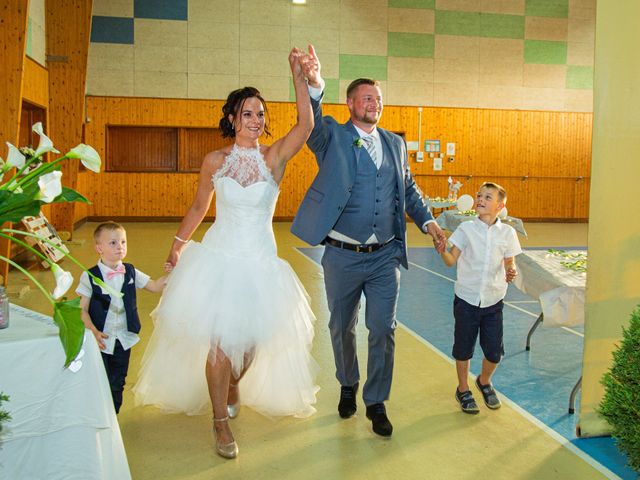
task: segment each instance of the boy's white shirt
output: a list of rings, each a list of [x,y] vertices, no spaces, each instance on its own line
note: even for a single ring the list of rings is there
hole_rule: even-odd
[[[116,339],[119,340],[124,350],[128,350],[140,340],[139,336],[135,333],[128,331],[123,299],[119,297],[113,298],[112,296],[109,309],[105,320],[105,324],[103,332],[110,337],[103,340],[105,344],[105,348],[102,352],[108,354],[113,354]],[[107,266],[100,260],[98,264],[103,280],[108,286],[119,292],[122,290],[125,275],[121,274],[116,275],[109,279],[107,274],[114,270]],[[82,272],[76,292],[76,293],[87,298],[91,298],[93,291],[87,272]],[[135,287],[138,289],[144,288],[150,279],[148,275],[135,268]]]
[[[469,304],[482,307],[486,307],[496,304],[505,297],[508,285],[505,279],[504,259],[514,257],[522,252],[516,232],[511,226],[505,224],[498,219],[490,226],[483,222],[478,217],[470,221],[462,222],[450,237],[449,242],[457,247],[461,252],[457,262],[457,280],[455,284],[455,294]]]

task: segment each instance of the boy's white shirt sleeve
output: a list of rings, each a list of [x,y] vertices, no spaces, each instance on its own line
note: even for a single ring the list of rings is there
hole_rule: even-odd
[[[80,277],[78,285],[75,291],[75,293],[81,296],[89,298],[92,296],[92,288],[90,282],[89,277],[86,271],[83,271]]]
[[[465,223],[463,222],[453,233],[449,238],[448,241],[462,251],[466,245],[467,241],[467,236],[464,232],[464,228]]]
[[[509,227],[509,234],[507,237],[507,241],[508,243],[504,258],[511,258],[523,252],[522,251],[517,235],[517,232],[511,226],[507,226]]]
[[[137,269],[135,269],[135,287],[138,289],[142,289],[146,286],[150,279],[150,276],[141,271]]]

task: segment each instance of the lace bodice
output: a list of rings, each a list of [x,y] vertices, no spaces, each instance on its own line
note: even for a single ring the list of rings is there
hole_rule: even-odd
[[[262,182],[267,182],[276,185],[270,170],[267,166],[259,147],[255,148],[249,148],[239,147],[235,142],[230,152],[226,157],[223,164],[213,176],[211,180],[215,183],[219,178],[228,177],[234,180],[243,187],[247,187],[255,183]]]

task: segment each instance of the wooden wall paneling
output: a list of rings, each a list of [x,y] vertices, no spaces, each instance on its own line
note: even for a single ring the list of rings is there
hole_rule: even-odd
[[[47,109],[49,101],[49,77],[48,70],[37,62],[28,57],[25,57],[24,70],[23,87],[22,98],[32,104]]]
[[[0,51],[0,109],[0,140],[2,146],[0,155],[6,158],[6,148],[3,142],[8,141],[15,145],[18,143],[22,98],[23,81],[28,15],[28,0],[6,0],[0,7],[0,43],[3,47]],[[0,273],[3,285],[7,286],[9,265],[4,262],[0,262]],[[10,244],[5,240],[0,240],[0,255],[7,257],[10,256]]]
[[[178,129],[167,127],[149,127],[109,126],[107,132],[107,154],[105,168],[105,172],[127,171],[131,172],[152,171],[158,172],[162,171],[173,172],[177,171],[178,145]]]
[[[83,141],[82,137],[85,114],[85,87],[88,51],[90,39],[92,8],[93,0],[58,0],[45,2],[46,40],[47,66],[49,73],[49,124],[48,133],[59,150],[64,153]],[[53,206],[50,220],[56,230],[73,232],[74,204],[62,203]],[[79,160],[64,161],[62,169],[64,185],[76,189]]]

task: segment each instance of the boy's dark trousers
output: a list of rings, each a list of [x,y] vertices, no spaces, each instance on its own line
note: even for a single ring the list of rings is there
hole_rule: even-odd
[[[102,353],[102,357],[111,390],[114,405],[116,413],[118,413],[122,403],[122,398],[125,381],[128,371],[131,349],[125,351],[120,342],[116,340],[113,355]]]

